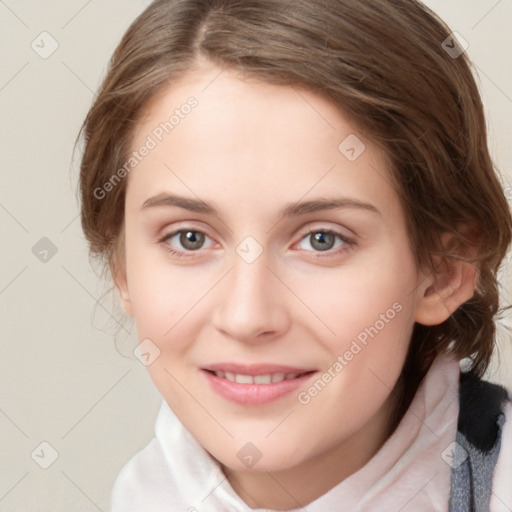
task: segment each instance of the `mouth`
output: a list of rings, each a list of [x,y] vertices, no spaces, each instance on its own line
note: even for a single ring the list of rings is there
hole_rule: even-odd
[[[201,369],[211,387],[215,393],[228,400],[247,406],[262,405],[274,401],[291,393],[305,383],[317,371],[312,369],[275,365],[241,365],[229,363],[219,363]]]
[[[210,373],[221,379],[225,379],[231,382],[235,382],[241,384],[268,384],[280,382],[287,380],[292,380],[309,372],[299,373],[301,372],[293,373],[284,373],[280,372],[263,374],[259,375],[253,375],[240,373],[226,372],[221,370],[219,371],[210,371]]]

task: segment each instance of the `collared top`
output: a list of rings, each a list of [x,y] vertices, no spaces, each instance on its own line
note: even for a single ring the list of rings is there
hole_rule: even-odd
[[[324,512],[328,511],[373,512],[448,512],[454,448],[459,410],[459,363],[450,355],[442,354],[435,360],[421,384],[408,410],[394,432],[365,466],[304,508],[291,511]],[[118,475],[112,493],[111,512],[248,512],[276,512],[270,509],[250,509],[234,490],[224,475],[218,462],[197,442],[176,417],[164,400],[155,424],[155,436],[148,445],[129,460]],[[510,512],[512,508],[512,408],[509,402],[504,412],[507,419],[503,428],[500,452],[494,476],[490,507],[491,512]]]

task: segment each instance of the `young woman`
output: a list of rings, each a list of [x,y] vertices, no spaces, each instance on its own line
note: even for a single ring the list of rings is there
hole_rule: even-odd
[[[101,257],[110,270],[126,313],[135,319],[140,346],[137,353],[164,398],[152,442],[128,462],[118,477],[112,499],[113,512],[288,510],[327,511],[503,511],[512,509],[512,409],[505,390],[480,380],[494,350],[498,293],[496,274],[512,238],[511,214],[488,152],[483,108],[469,63],[457,37],[421,3],[411,0],[208,0],[157,0],[131,25],[115,52],[108,73],[84,124],[85,149],[81,169],[82,224],[93,255]]]

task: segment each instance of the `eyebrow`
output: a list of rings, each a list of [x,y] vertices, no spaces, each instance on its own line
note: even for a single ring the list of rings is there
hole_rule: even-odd
[[[381,215],[381,212],[373,205],[354,198],[342,197],[304,201],[288,204],[282,211],[282,216],[287,217],[340,208],[348,208],[361,209]],[[141,211],[157,207],[179,207],[194,212],[213,215],[219,217],[220,215],[216,208],[210,204],[201,200],[172,194],[163,193],[152,197],[146,200],[141,207]]]

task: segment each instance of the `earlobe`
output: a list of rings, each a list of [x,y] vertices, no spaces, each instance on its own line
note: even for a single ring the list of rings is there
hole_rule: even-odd
[[[125,249],[125,239],[124,228],[123,228],[112,253],[109,262],[111,275],[115,286],[119,293],[121,302],[123,309],[128,316],[133,317],[133,310],[130,298],[127,278]]]
[[[441,262],[440,257],[436,257],[437,261],[436,268],[431,275],[429,281],[424,287],[416,308],[415,321],[424,325],[437,325],[443,322],[464,303],[473,297],[477,283],[478,271],[475,263],[453,258],[444,258]]]
[[[116,282],[116,286],[119,292],[122,305],[125,312],[128,316],[133,317],[133,312],[129,292],[128,290],[126,278],[122,278],[122,284],[121,285],[117,279]]]
[[[115,286],[119,293],[120,298],[123,309],[128,316],[133,317],[133,311],[128,287],[126,271],[123,264],[123,266],[114,265],[111,269],[112,274]]]

